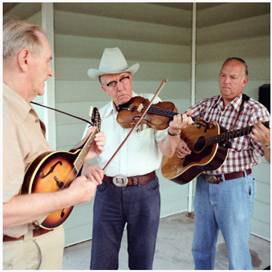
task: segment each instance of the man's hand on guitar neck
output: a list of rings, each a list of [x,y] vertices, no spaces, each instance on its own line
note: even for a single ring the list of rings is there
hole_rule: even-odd
[[[259,142],[263,145],[266,146],[270,146],[270,129],[265,127],[261,122],[259,122],[255,124],[252,130],[252,132],[251,136],[255,141]]]
[[[263,151],[264,151],[264,155],[267,161],[270,162],[270,129],[266,127],[261,123],[263,122],[259,122],[255,124],[252,130],[251,136],[254,141],[259,142],[261,143]]]

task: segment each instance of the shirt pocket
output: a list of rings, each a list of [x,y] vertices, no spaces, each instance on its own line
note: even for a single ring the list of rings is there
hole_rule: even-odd
[[[249,141],[249,136],[242,136],[238,137],[234,139],[230,140],[231,144],[231,148],[236,151],[238,152],[242,150],[246,150],[249,149],[250,139]]]

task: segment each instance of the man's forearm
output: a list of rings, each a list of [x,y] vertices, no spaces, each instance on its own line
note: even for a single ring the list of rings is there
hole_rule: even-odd
[[[69,198],[67,189],[53,193],[36,193],[32,194],[20,195],[15,196],[7,202],[3,204],[3,228],[11,227],[24,224],[35,221],[44,216],[52,212],[62,208],[71,206],[68,202]]]

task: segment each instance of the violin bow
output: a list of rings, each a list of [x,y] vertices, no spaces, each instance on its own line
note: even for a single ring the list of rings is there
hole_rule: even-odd
[[[121,143],[117,148],[116,150],[107,162],[103,168],[104,171],[107,167],[109,165],[116,155],[117,154],[128,139],[131,134],[134,130],[134,129],[138,127],[139,123],[140,124],[147,113],[152,104],[155,99],[159,94],[162,89],[166,83],[167,81],[167,79],[162,79],[164,80],[161,80],[160,84],[152,98],[150,102],[137,122],[130,130],[124,139]]]

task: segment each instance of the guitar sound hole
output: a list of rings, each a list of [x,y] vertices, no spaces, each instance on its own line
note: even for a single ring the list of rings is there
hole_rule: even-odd
[[[200,137],[199,138],[195,144],[194,149],[195,152],[200,152],[204,149],[206,141],[205,142],[205,137],[202,136]]]

